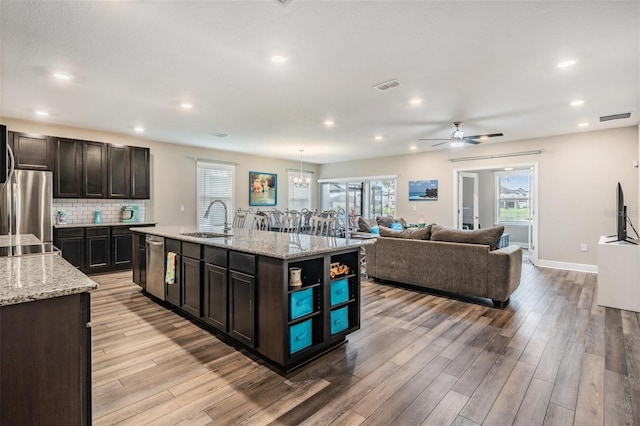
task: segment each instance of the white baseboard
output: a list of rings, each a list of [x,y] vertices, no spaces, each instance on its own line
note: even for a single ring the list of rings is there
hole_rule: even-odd
[[[536,266],[549,268],[556,269],[560,269],[573,271],[593,273],[598,273],[598,266],[596,265],[574,263],[553,261],[549,260],[543,260],[539,259]]]

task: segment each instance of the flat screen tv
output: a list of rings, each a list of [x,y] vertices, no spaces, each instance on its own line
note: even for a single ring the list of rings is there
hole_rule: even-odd
[[[607,242],[611,242],[624,241],[633,244],[638,244],[635,240],[627,236],[627,223],[629,223],[636,233],[635,229],[629,220],[627,214],[627,206],[624,205],[624,198],[622,189],[620,184],[618,181],[617,190],[617,204],[616,208],[617,230],[614,240]]]
[[[618,181],[617,190],[617,210],[616,214],[617,218],[617,241],[622,241],[626,240],[627,236],[626,227],[626,220],[627,214],[626,207],[624,204],[624,198],[622,189],[620,184]]]

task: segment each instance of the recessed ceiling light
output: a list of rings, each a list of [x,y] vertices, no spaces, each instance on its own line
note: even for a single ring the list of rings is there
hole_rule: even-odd
[[[35,114],[39,116],[49,116],[49,112],[47,111],[42,110],[39,110],[35,111]]]
[[[280,55],[276,55],[271,57],[271,61],[275,63],[283,63],[287,61],[287,57]]]
[[[214,134],[216,137],[223,138],[229,137],[230,135],[226,133],[220,132]]]
[[[566,60],[557,64],[557,67],[560,68],[566,68],[575,65],[576,61],[574,60]]]
[[[507,171],[511,171],[515,169],[512,167],[505,167],[504,170]]]
[[[408,148],[411,150],[417,150],[417,146],[413,145]]]
[[[578,127],[585,127],[589,126],[589,123],[587,122],[580,122],[579,124],[578,122]]]
[[[381,135],[376,135],[374,138],[374,139],[379,141],[382,140],[383,140],[383,136]]]
[[[455,141],[450,143],[450,146],[455,148],[460,147],[462,147],[464,144],[464,142],[460,141]]]
[[[487,135],[483,135],[478,138],[480,140],[487,140],[488,138],[488,136]]]
[[[189,110],[193,108],[193,104],[187,102],[183,102],[180,104],[180,108]]]
[[[335,122],[332,120],[325,120],[324,123],[324,125],[330,127],[335,125]]]
[[[413,98],[409,100],[409,103],[413,105],[418,105],[424,102],[422,98]]]
[[[134,131],[139,132],[144,132],[145,130],[145,128],[141,126],[136,126],[135,128],[134,126]]]
[[[584,100],[575,100],[570,103],[570,105],[575,107],[576,106],[580,106],[584,104]]]
[[[61,80],[68,81],[74,78],[73,77],[73,76],[67,73],[61,72],[55,72],[52,74],[54,78]]]

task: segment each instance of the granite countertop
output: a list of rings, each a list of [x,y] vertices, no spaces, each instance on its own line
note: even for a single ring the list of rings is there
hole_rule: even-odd
[[[303,234],[284,233],[278,232],[241,229],[233,229],[230,237],[202,238],[185,236],[181,233],[196,232],[194,228],[168,227],[161,227],[137,228],[135,232],[160,236],[205,245],[220,247],[243,252],[283,259],[291,259],[361,247],[362,240],[331,237],[314,236]]]
[[[20,234],[16,235],[0,235],[0,247],[4,247],[26,245],[30,245],[41,244],[41,242],[35,235],[31,234]]]
[[[106,222],[98,224],[94,223],[84,223],[62,224],[54,224],[53,227],[56,228],[66,228],[89,227],[98,227],[121,226],[133,226],[135,227],[140,226],[144,226],[155,225],[155,222],[149,222],[145,221],[143,222],[134,222],[130,223],[124,222]]]
[[[58,255],[54,254],[42,254],[42,255],[0,258],[0,306],[4,306],[86,292],[98,288],[97,284]]]

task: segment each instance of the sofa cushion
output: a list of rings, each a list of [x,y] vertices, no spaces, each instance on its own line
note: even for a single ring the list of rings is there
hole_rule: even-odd
[[[430,225],[424,228],[409,228],[402,230],[395,230],[382,226],[379,227],[381,237],[382,235],[383,237],[400,238],[408,239],[425,240],[429,240],[431,229]]]
[[[465,230],[453,229],[434,224],[431,229],[431,235],[430,239],[434,241],[439,241],[486,245],[490,246],[490,250],[497,250],[500,239],[504,231],[504,226],[498,226],[484,229],[472,230]]]
[[[406,227],[407,223],[404,219],[405,218],[399,218],[397,219],[392,216],[376,216],[376,221],[379,226],[384,226],[388,228],[391,228],[391,224],[394,223],[400,223],[404,229]]]
[[[375,226],[378,226],[377,221],[374,219],[367,219],[360,217],[359,216],[358,221],[359,232],[364,232],[371,233],[370,229]]]

